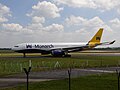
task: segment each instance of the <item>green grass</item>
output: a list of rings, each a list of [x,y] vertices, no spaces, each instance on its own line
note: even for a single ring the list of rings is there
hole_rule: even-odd
[[[103,75],[98,75],[86,76],[78,78],[73,78],[71,81],[71,90],[117,90],[117,78],[116,74],[107,74]],[[68,90],[68,79],[63,79],[65,80],[58,80],[48,81],[36,83],[31,83],[29,86],[29,90]],[[25,84],[20,86],[19,86],[6,89],[0,89],[1,90],[26,90],[26,88]]]
[[[64,58],[58,57],[60,58],[54,57],[47,56],[45,57],[38,56],[41,54],[28,54],[28,57],[26,58],[21,57],[24,55],[18,53],[10,52],[12,53],[7,53],[7,50],[5,54],[5,52],[0,54],[0,76],[9,75],[7,74],[23,73],[23,72],[22,68],[26,67],[27,69],[29,65],[29,60],[33,61],[32,62],[32,71],[50,70],[57,69],[65,69],[70,67],[75,68],[82,68],[97,67],[116,66],[120,65],[120,56],[99,56],[84,54],[72,54],[72,57],[68,58]],[[55,65],[58,61],[59,65]]]
[[[98,67],[104,67],[115,66],[119,66],[120,64],[120,56],[99,56],[92,55],[81,53],[83,54],[72,54],[72,57],[70,58],[45,57],[38,56],[40,55],[38,54],[28,54],[28,57],[26,58],[22,58],[23,55],[21,54],[8,51],[0,51],[0,75],[1,77],[6,75],[19,73],[23,73],[23,67],[24,67],[28,68],[29,64],[29,60],[33,61],[32,62],[32,71],[41,71],[46,70],[61,69],[65,69],[70,67],[75,68],[81,68]],[[117,79],[116,74],[106,74],[108,75],[97,76],[99,75],[81,77],[79,78],[73,78],[72,81],[72,89],[70,90],[117,90]],[[56,80],[43,82],[35,83],[31,83],[30,85],[30,89],[28,90],[68,90],[68,80],[66,79],[62,80]],[[25,84],[23,85],[11,88],[5,89],[0,89],[1,90],[26,90],[26,88]],[[58,67],[56,66],[55,68],[55,64],[58,62],[59,63]]]
[[[14,53],[14,51],[10,50],[0,50],[0,54],[3,53]]]

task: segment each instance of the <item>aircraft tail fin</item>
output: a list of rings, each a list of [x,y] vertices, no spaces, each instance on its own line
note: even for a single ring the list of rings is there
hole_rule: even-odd
[[[93,45],[97,44],[100,44],[101,39],[103,31],[103,28],[100,28],[99,30],[94,36],[88,43],[90,45],[91,44],[95,44]]]

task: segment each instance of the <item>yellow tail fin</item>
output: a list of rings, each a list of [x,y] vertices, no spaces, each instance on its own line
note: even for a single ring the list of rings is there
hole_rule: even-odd
[[[100,28],[99,30],[94,36],[88,43],[90,45],[100,44],[101,38],[103,32],[103,28]]]

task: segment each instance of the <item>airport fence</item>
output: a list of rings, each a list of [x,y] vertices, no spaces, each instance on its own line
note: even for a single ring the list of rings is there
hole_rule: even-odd
[[[79,61],[72,61],[68,62],[67,60],[67,62],[59,61],[41,61],[37,62],[33,60],[27,60],[29,61],[21,62],[16,62],[18,61],[14,62],[11,61],[7,62],[9,61],[0,62],[0,75],[10,74],[15,73],[20,73],[24,72],[23,69],[24,68],[28,68],[30,66],[32,67],[32,71],[42,71],[49,70],[62,69],[66,69],[70,67],[73,68],[84,68],[99,67],[109,67],[113,66],[118,67],[120,66],[120,60],[110,61],[109,62],[105,60],[96,60],[98,61],[94,60],[82,60],[78,62]]]

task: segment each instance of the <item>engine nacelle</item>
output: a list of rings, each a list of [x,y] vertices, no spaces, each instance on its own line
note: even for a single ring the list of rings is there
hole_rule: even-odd
[[[62,50],[54,50],[50,53],[54,56],[61,56],[65,55],[65,52]]]

